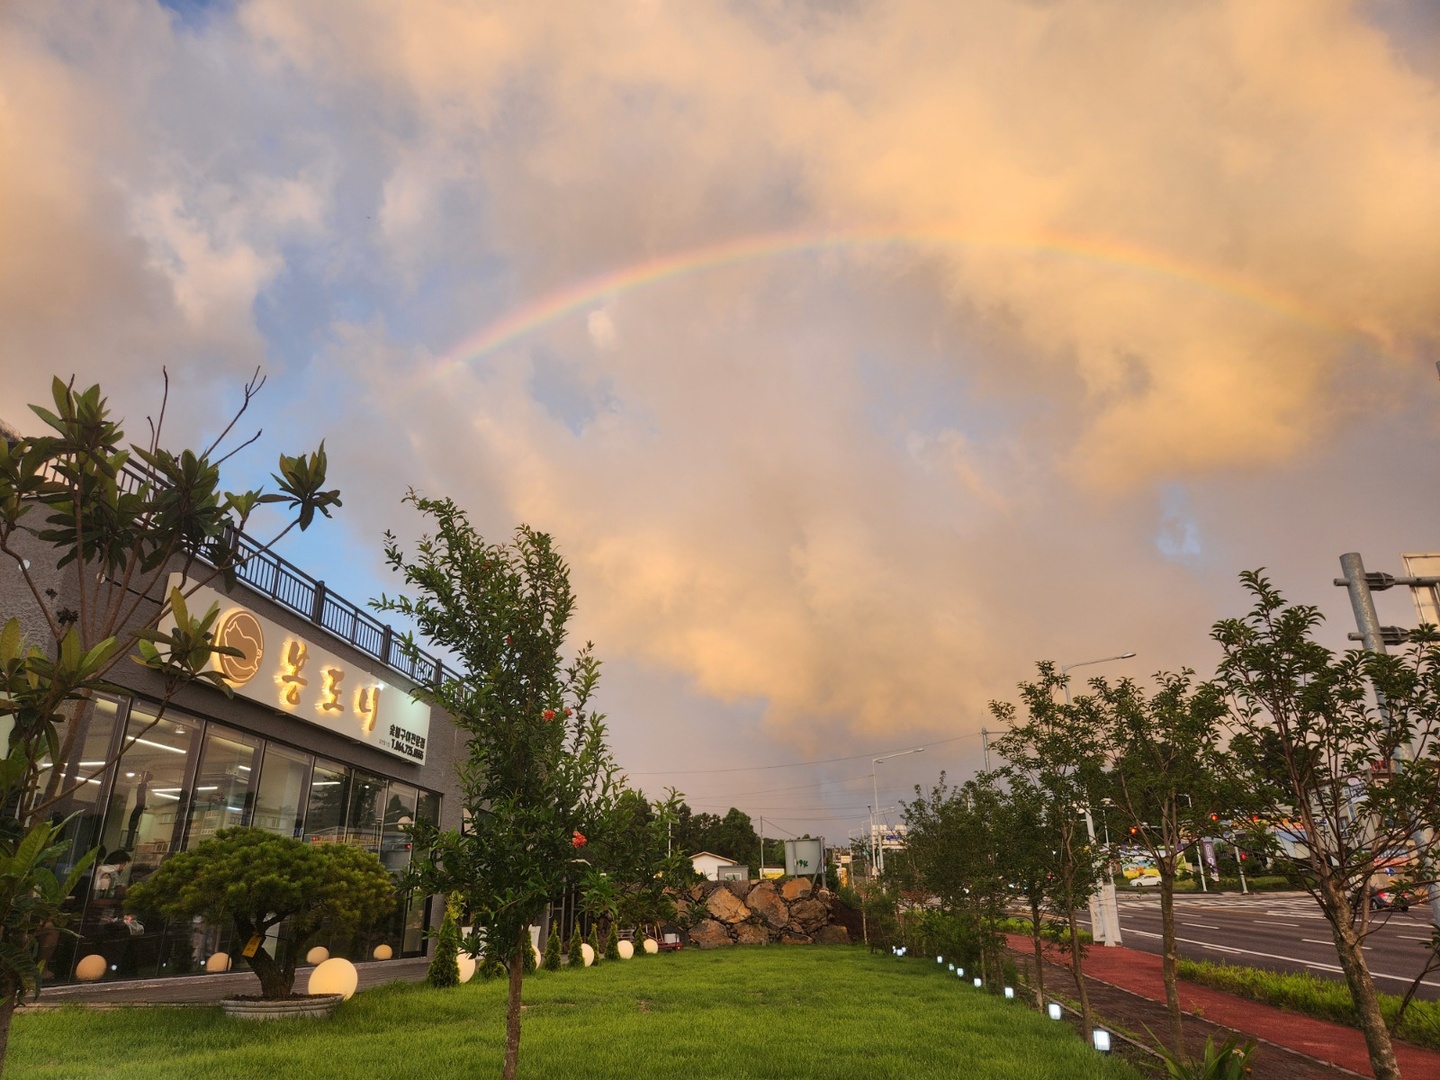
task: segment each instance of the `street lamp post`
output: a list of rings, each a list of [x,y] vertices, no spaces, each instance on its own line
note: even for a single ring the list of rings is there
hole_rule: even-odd
[[[1090,899],[1092,925],[1106,946],[1118,946],[1122,943],[1113,877],[1109,872],[1108,854],[1109,850],[1108,820],[1106,824],[1107,860],[1107,872],[1104,879]],[[1059,669],[1062,676],[1074,668],[1133,658],[1136,654],[1132,650],[1125,653],[1064,665]],[[1093,846],[1096,840],[1093,818],[1087,806],[1084,813],[1089,839]],[[1068,681],[1064,685],[1066,706],[1072,704]]]
[[[873,804],[875,814],[879,814],[878,783],[875,766],[887,760],[897,757],[924,752],[925,747],[919,747],[880,756],[872,760],[872,794],[875,800]],[[875,855],[872,859],[872,872],[877,876],[883,873],[883,842],[876,843],[874,835],[875,826],[872,818],[872,843],[874,847]]]

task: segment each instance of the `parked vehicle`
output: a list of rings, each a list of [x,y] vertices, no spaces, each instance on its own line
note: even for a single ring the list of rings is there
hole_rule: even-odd
[[[1396,890],[1380,890],[1373,893],[1371,897],[1371,909],[1375,911],[1396,911],[1405,912],[1409,910],[1410,900],[1406,893]]]

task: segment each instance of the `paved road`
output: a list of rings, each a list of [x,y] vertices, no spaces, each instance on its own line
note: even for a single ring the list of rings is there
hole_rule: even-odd
[[[1312,898],[1302,893],[1259,893],[1253,894],[1185,895],[1176,897],[1177,940],[1181,956],[1283,971],[1307,971],[1337,980],[1343,978],[1328,926]],[[1416,907],[1407,913],[1376,913],[1375,929],[1364,945],[1370,969],[1380,991],[1402,994],[1425,963],[1430,928],[1427,908]],[[1121,893],[1118,897],[1123,943],[1132,948],[1159,954],[1161,939],[1160,897],[1150,892],[1140,896]],[[1417,995],[1432,999],[1440,998],[1440,971],[1425,979]]]

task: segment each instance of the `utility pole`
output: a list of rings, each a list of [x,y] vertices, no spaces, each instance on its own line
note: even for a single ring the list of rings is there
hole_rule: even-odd
[[[759,868],[759,879],[764,880],[764,872],[765,868],[764,861],[764,819],[762,815],[759,819],[760,823],[760,829],[759,833],[760,843]]]
[[[988,773],[990,770],[990,762],[988,740],[988,730],[983,726],[981,730],[982,742],[983,763],[984,771]]]
[[[1381,626],[1371,592],[1387,590],[1395,585],[1434,586],[1440,582],[1440,578],[1424,577],[1398,577],[1385,573],[1366,573],[1361,553],[1351,552],[1339,556],[1343,577],[1334,579],[1334,585],[1347,587],[1359,633],[1347,635],[1351,640],[1359,639],[1366,650],[1380,654],[1386,654],[1388,644],[1404,644],[1409,634],[1399,627]],[[1440,927],[1440,888],[1433,884],[1429,888],[1432,924]],[[1397,770],[1404,767],[1407,759],[1413,759],[1413,748],[1408,745],[1397,747],[1390,767]],[[1430,845],[1429,829],[1414,836],[1420,851],[1427,851]],[[1382,715],[1386,715],[1385,697],[1376,689],[1377,703]]]

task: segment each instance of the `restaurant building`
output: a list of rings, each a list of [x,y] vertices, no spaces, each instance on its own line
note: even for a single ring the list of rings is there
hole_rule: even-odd
[[[99,848],[97,860],[69,901],[79,939],[57,933],[40,943],[48,982],[69,982],[84,957],[104,957],[104,978],[144,978],[198,972],[234,954],[229,924],[137,918],[123,909],[125,893],[175,852],[187,850],[224,827],[252,826],[317,844],[344,843],[370,850],[396,875],[410,866],[411,844],[404,826],[424,818],[448,828],[460,825],[454,755],[464,747],[449,716],[413,700],[410,689],[442,678],[443,667],[433,656],[404,656],[391,628],[310,575],[240,536],[244,562],[231,589],[214,573],[171,574],[168,585],[198,586],[187,601],[193,613],[218,603],[217,638],[245,655],[214,660],[231,692],[206,682],[184,688],[160,711],[164,690],[158,674],[126,660],[109,677],[126,692],[101,696],[62,727],[62,767],[41,774],[41,793],[73,792],[44,812],[55,820],[71,818],[67,833],[73,843],[63,871],[89,848]],[[422,955],[437,900],[417,894],[402,898],[393,914],[370,931],[318,939],[333,954],[364,961],[383,943],[397,956]],[[0,576],[0,612],[6,619],[34,607],[19,573],[8,566]],[[26,627],[30,641],[46,642],[44,625]],[[63,603],[66,572],[52,577]]]

